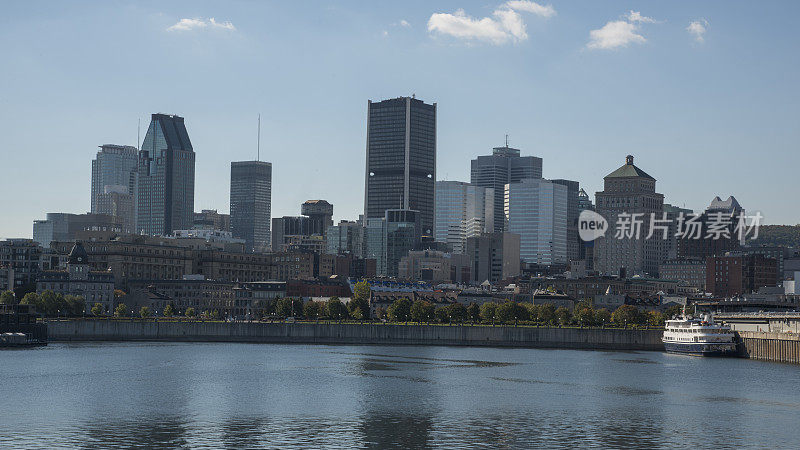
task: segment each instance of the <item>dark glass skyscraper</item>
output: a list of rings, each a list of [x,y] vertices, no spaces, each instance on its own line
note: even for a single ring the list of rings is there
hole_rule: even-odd
[[[137,200],[137,230],[150,235],[168,235],[174,230],[191,228],[193,223],[194,201],[195,154],[182,118],[176,115],[152,114],[151,121],[139,152],[139,184]]]
[[[231,216],[231,230],[234,237],[245,240],[245,246],[248,251],[264,252],[270,250],[271,196],[271,188],[272,168],[271,163],[260,161],[231,162],[230,212]]]
[[[493,148],[493,155],[479,156],[471,161],[471,184],[481,187],[493,188],[495,197],[494,220],[494,229],[497,233],[505,230],[504,201],[505,184],[518,183],[524,179],[535,179],[542,178],[542,159],[534,156],[520,157],[520,149],[510,148],[507,143],[506,146]]]
[[[114,216],[122,222],[126,230],[136,232],[136,200],[138,185],[138,153],[136,147],[107,144],[102,146],[96,157],[92,162],[91,197],[91,212],[95,214],[106,214]]]
[[[422,235],[432,235],[433,230],[436,169],[436,104],[427,104],[420,100],[410,97],[401,97],[375,103],[368,101],[366,176],[365,187],[365,217],[370,218],[383,218],[388,209],[410,209],[419,211]]]

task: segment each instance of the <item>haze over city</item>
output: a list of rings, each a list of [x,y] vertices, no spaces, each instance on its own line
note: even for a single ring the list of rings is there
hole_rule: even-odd
[[[766,223],[796,224],[800,219],[779,194],[798,166],[797,87],[799,33],[793,23],[799,8],[794,2],[759,4],[741,3],[556,2],[536,8],[513,2],[408,2],[370,6],[354,2],[336,3],[82,2],[74,3],[5,3],[0,37],[4,50],[0,120],[4,179],[15,195],[4,195],[0,237],[30,237],[32,221],[51,211],[82,213],[89,210],[90,161],[102,143],[137,145],[137,120],[143,137],[152,112],[184,116],[197,155],[195,210],[212,208],[228,213],[230,161],[256,158],[257,115],[261,113],[261,159],[273,163],[272,217],[298,214],[299,204],[310,198],[325,198],[335,205],[335,220],[362,214],[367,102],[409,95],[437,104],[437,178],[469,181],[469,160],[508,141],[524,154],[543,158],[544,177],[577,179],[593,199],[603,180],[628,154],[657,179],[666,202],[702,211],[712,197],[734,195],[750,211],[761,210]]]

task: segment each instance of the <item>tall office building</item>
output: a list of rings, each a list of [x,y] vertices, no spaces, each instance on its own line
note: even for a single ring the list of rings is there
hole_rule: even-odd
[[[284,216],[272,219],[271,246],[273,252],[277,252],[286,251],[286,246],[292,242],[296,242],[300,238],[312,236],[311,229],[311,220],[306,216]]]
[[[332,254],[348,254],[358,258],[363,257],[364,233],[364,226],[359,222],[341,220],[338,225],[330,225],[326,233],[326,239],[327,253]]]
[[[628,277],[639,274],[657,276],[659,264],[665,259],[667,242],[664,238],[664,231],[654,230],[654,235],[648,239],[651,214],[655,214],[655,218],[662,219],[664,195],[655,191],[656,180],[635,165],[633,156],[627,155],[625,164],[604,178],[604,190],[596,193],[596,211],[608,221],[608,229],[604,237],[595,240],[594,251],[594,269],[602,275],[618,275],[622,277]],[[617,238],[618,223],[626,224],[622,230],[626,233]],[[633,219],[633,214],[637,214],[636,225]]]
[[[560,179],[555,179],[551,182],[563,185],[567,187],[567,261],[575,261],[581,259],[580,254],[581,241],[578,230],[578,221],[580,212],[579,205],[581,200],[579,182],[570,180]]]
[[[517,183],[524,179],[537,179],[542,178],[542,158],[530,156],[520,157],[520,149],[510,148],[507,142],[504,147],[497,147],[493,149],[492,155],[479,156],[471,162],[471,185],[494,189],[495,202],[494,221],[494,232],[501,232],[505,230],[505,218],[503,208],[505,184]]]
[[[422,235],[432,235],[434,219],[434,184],[436,177],[436,104],[427,104],[420,100],[410,97],[402,97],[374,103],[369,100],[368,107],[366,158],[365,204],[364,208],[366,218],[383,218],[388,209],[410,209],[419,211]]]
[[[567,244],[568,190],[566,186],[542,179],[524,179],[519,182],[507,184],[505,191],[505,211],[509,232],[520,235],[520,258],[526,263],[544,266],[567,264]]]
[[[587,270],[593,270],[594,264],[594,241],[588,242],[579,239],[579,259],[585,261],[585,266]],[[580,187],[578,194],[578,214],[585,210],[594,211],[595,209],[591,199],[584,189]]]
[[[261,252],[268,251],[271,247],[271,234],[270,230],[271,218],[271,193],[272,167],[271,163],[262,161],[241,161],[231,163],[230,212],[230,225],[234,238],[245,239],[245,247],[248,251]]]
[[[174,230],[188,229],[192,227],[194,210],[195,156],[183,119],[176,115],[152,114],[151,121],[139,152],[139,164],[138,173],[139,183],[137,199],[137,230],[149,235],[158,235],[167,236]]]
[[[136,147],[107,144],[101,146],[92,164],[91,195],[91,213],[112,215],[118,219],[126,229],[132,231],[136,229],[136,200],[138,184],[138,152]]]
[[[466,253],[469,257],[472,265],[471,270],[472,283],[477,284],[485,282],[496,283],[502,280],[520,275],[520,235],[506,232],[501,233],[493,232],[467,238]]]
[[[421,225],[421,218],[422,214],[418,211],[402,209],[390,209],[385,212],[385,228],[386,236],[385,240],[386,250],[386,275],[390,277],[397,277],[400,260],[407,255],[409,251],[417,249],[421,242],[419,229]]]
[[[373,259],[376,261],[376,276],[387,276],[387,245],[386,220],[383,216],[382,218],[364,218],[364,258]]]
[[[465,250],[465,242],[468,237],[480,235],[481,233],[494,232],[494,190],[490,188],[478,187],[465,182],[453,181],[436,181],[436,190],[434,237],[437,242],[446,243],[452,247],[453,253],[463,254]]]
[[[310,220],[311,234],[323,236],[327,233],[327,229],[333,225],[333,205],[325,200],[308,200],[301,205],[301,214],[308,217]]]

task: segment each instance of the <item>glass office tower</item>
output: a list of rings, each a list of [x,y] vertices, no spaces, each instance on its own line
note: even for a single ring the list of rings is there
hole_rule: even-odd
[[[542,179],[525,179],[517,183],[506,184],[505,197],[505,212],[508,224],[508,231],[520,236],[520,257],[524,262],[545,266],[567,263],[567,246],[568,190],[566,186]]]
[[[149,235],[168,235],[175,230],[192,228],[194,210],[195,154],[182,118],[176,115],[152,114],[151,121],[139,152],[139,184],[137,200],[137,230]]]
[[[420,212],[421,234],[430,236],[433,232],[434,212],[434,184],[436,177],[436,104],[428,104],[411,97],[402,97],[374,103],[369,101],[368,108],[365,189],[365,218],[383,218],[388,209],[412,209]]]
[[[495,197],[494,226],[494,231],[502,233],[506,228],[503,206],[505,185],[509,183],[517,183],[524,179],[542,179],[542,159],[534,156],[520,157],[520,149],[510,148],[507,143],[504,147],[494,147],[492,155],[479,156],[471,162],[471,184],[482,187],[493,188]]]
[[[138,184],[138,152],[136,147],[107,144],[101,146],[92,164],[91,191],[91,212],[95,214],[105,214],[113,216],[119,220],[129,232],[135,232],[136,212],[136,199]]]
[[[263,252],[268,251],[271,247],[271,188],[272,168],[271,163],[260,161],[231,162],[230,210],[231,218],[231,230],[234,237],[245,240],[245,247],[248,251]]]
[[[447,243],[452,247],[453,253],[464,254],[466,238],[494,231],[494,189],[474,186],[469,183],[457,181],[436,181],[435,214],[435,228],[434,237],[437,242]]]

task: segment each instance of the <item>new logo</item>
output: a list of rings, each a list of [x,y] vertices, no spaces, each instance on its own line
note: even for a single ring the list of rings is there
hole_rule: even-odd
[[[580,213],[578,222],[579,234],[580,237],[583,241],[590,242],[604,235],[608,227],[608,224],[606,220],[602,215],[590,210],[584,210]]]

